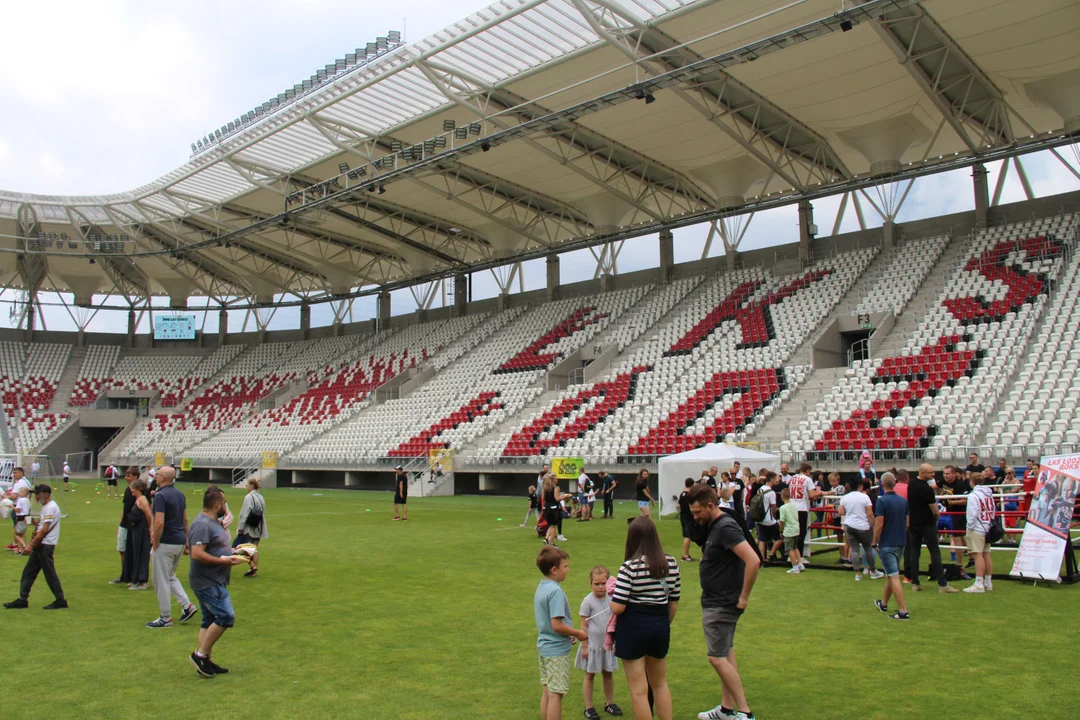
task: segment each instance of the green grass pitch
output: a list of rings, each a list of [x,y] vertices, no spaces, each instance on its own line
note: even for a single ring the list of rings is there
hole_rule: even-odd
[[[533,531],[518,528],[527,508],[525,499],[467,497],[411,500],[409,523],[391,523],[391,494],[307,489],[265,490],[270,538],[264,542],[258,579],[243,579],[235,569],[231,589],[238,618],[213,655],[231,674],[207,680],[198,678],[186,657],[194,648],[198,621],[155,632],[143,626],[158,615],[153,594],[106,584],[120,573],[114,533],[121,508],[84,480],[75,494],[56,493],[67,512],[56,564],[72,609],[48,614],[40,609],[52,598],[42,577],[35,586],[29,611],[0,610],[11,680],[0,704],[0,718],[342,718],[536,718],[540,695],[531,602],[540,576],[533,561],[540,545]],[[1072,717],[1074,668],[1079,656],[1073,618],[1080,588],[1041,588],[1000,580],[991,595],[908,594],[912,622],[890,621],[873,607],[881,581],[854,583],[848,573],[818,570],[793,577],[775,568],[763,569],[735,642],[751,707],[762,719],[790,718]],[[676,718],[690,718],[720,702],[720,683],[705,659],[696,565],[684,564],[683,599],[674,625],[668,668]],[[632,502],[616,505],[617,520],[564,524],[572,572],[564,585],[574,612],[588,590],[588,570],[598,563],[615,570],[621,562],[626,517],[638,512]],[[23,559],[7,554],[0,559],[1,600],[16,598]],[[581,718],[580,671],[574,671],[563,717]],[[679,523],[665,520],[659,524],[667,552],[680,554]],[[201,486],[182,484],[192,518],[201,506]],[[630,703],[622,673],[616,675],[616,701],[628,712]],[[226,490],[234,512],[240,508],[241,490]],[[179,575],[187,587],[187,558]]]

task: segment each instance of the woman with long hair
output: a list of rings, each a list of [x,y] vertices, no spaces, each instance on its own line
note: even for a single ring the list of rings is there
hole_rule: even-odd
[[[150,533],[152,522],[151,506],[147,497],[149,488],[143,479],[137,479],[128,486],[136,502],[127,519],[128,534],[124,562],[124,569],[122,577],[129,581],[128,588],[132,590],[147,590],[149,581],[151,540]]]
[[[649,518],[651,514],[651,505],[655,504],[648,487],[649,473],[647,469],[641,469],[638,474],[635,483],[636,498],[641,517]]]
[[[610,606],[612,613],[618,617],[615,635],[615,654],[622,662],[631,696],[634,717],[638,720],[652,719],[649,698],[650,688],[654,696],[656,713],[661,720],[672,720],[672,700],[666,677],[666,660],[670,639],[670,626],[676,614],[681,592],[681,580],[678,564],[673,557],[664,553],[655,524],[648,517],[638,517],[629,524],[625,548],[625,560],[618,572]]]
[[[562,519],[562,500],[569,496],[561,492],[558,486],[558,481],[555,473],[548,473],[543,476],[541,495],[544,517],[548,525],[545,538],[545,543],[554,546],[557,540],[565,540],[561,533]]]

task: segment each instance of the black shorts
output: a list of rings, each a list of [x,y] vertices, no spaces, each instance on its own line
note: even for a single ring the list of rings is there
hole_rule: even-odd
[[[107,479],[107,485],[112,487],[116,487],[118,485],[118,481],[115,479]],[[67,481],[65,478],[65,482]]]
[[[395,493],[393,504],[398,505],[407,505],[407,495],[402,495]]]
[[[758,522],[755,527],[757,533],[758,541],[766,543],[772,543],[780,540],[779,529],[779,523],[774,523],[770,525],[766,525]]]
[[[685,539],[690,539],[693,534],[695,522],[692,517],[691,519],[680,518],[682,529],[682,537]]]
[[[556,526],[561,522],[562,516],[561,508],[550,508],[544,511],[544,518],[547,523],[552,526]]]
[[[670,624],[667,605],[646,606],[630,604],[623,615],[619,616],[615,634],[615,654],[617,658],[625,660],[636,660],[646,656],[656,659],[664,659],[668,653],[670,638]]]

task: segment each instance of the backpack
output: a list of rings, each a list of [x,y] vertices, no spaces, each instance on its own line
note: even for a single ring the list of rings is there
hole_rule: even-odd
[[[264,509],[261,503],[257,502],[253,499],[252,508],[245,520],[245,524],[246,526],[256,530],[261,527],[263,520],[263,513]]]
[[[755,522],[761,522],[765,520],[765,514],[764,497],[767,491],[763,487],[755,494],[750,503],[749,512],[749,517]]]

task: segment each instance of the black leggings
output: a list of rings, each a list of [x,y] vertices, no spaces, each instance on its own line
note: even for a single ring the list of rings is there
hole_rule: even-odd
[[[798,511],[799,525],[799,534],[796,543],[800,556],[804,555],[804,545],[809,523],[809,511]]]
[[[613,517],[613,497],[611,493],[603,495],[603,517]]]

